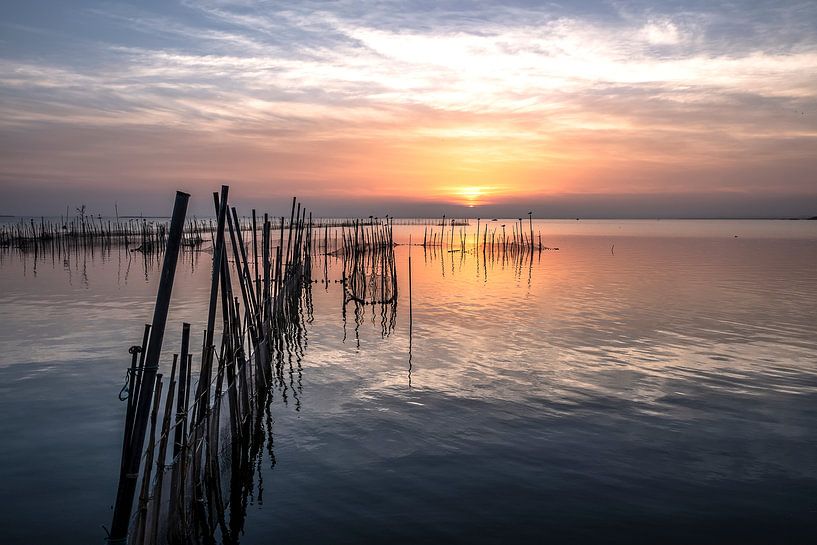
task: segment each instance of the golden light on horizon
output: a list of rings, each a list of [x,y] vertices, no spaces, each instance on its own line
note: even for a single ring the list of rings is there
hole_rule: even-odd
[[[459,186],[452,189],[446,193],[452,193],[457,199],[456,203],[472,208],[487,203],[485,199],[493,193],[493,188],[485,186]]]
[[[235,0],[185,3],[183,10],[135,18],[129,9],[112,7],[117,34],[101,21],[95,39],[41,30],[55,52],[76,47],[80,55],[23,54],[30,40],[28,23],[16,29],[21,46],[2,58],[0,121],[5,137],[0,165],[1,213],[48,208],[56,215],[67,202],[87,202],[106,209],[117,199],[160,212],[161,195],[183,185],[186,190],[205,194],[225,180],[235,181],[248,198],[286,201],[296,187],[299,198],[325,203],[327,215],[360,206],[361,212],[395,203],[419,215],[445,207],[484,209],[500,205],[525,207],[545,202],[567,214],[604,209],[608,215],[629,215],[648,207],[656,214],[681,207],[693,216],[718,204],[719,215],[747,214],[741,199],[752,202],[757,214],[813,216],[816,116],[808,114],[817,94],[817,42],[808,25],[790,29],[782,15],[761,23],[770,39],[756,44],[754,28],[719,39],[707,25],[719,8],[663,13],[636,10],[620,20],[584,15],[548,4],[487,9],[466,20],[420,9],[405,20],[413,24],[395,25],[387,8],[361,18],[344,1],[301,11]],[[285,32],[287,42],[269,41],[259,28]],[[173,45],[149,37],[166,35],[171,27],[179,32]],[[206,197],[197,208],[209,213]]]
[[[473,207],[479,203],[479,199],[483,196],[483,191],[481,187],[477,186],[469,186],[467,187],[463,187],[460,191],[460,193],[464,199],[466,206]]]

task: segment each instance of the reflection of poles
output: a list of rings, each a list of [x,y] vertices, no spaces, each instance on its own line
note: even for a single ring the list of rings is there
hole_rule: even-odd
[[[265,214],[259,250],[254,226],[252,246],[245,242],[237,210],[228,208],[226,186],[220,196],[214,195],[219,227],[209,229],[214,238],[213,275],[211,286],[212,315],[208,312],[208,327],[203,334],[201,375],[197,392],[190,389],[191,367],[189,324],[183,327],[181,359],[175,358],[163,412],[164,418],[160,420],[161,388],[145,381],[145,392],[150,393],[155,414],[144,435],[153,434],[144,452],[158,455],[147,463],[141,478],[145,488],[139,503],[140,515],[130,540],[134,543],[182,542],[215,543],[217,536],[226,543],[236,543],[242,531],[248,495],[252,493],[255,460],[260,465],[265,438],[273,465],[270,390],[277,383],[284,405],[289,393],[299,411],[302,382],[302,359],[307,340],[305,325],[312,321],[311,255],[321,247],[311,218],[306,222],[306,210],[298,206],[291,216],[287,246],[283,246],[285,222],[282,217],[279,244],[271,252],[271,224]],[[348,301],[355,304],[355,338],[359,347],[359,327],[366,318],[366,306],[380,304],[382,336],[389,335],[395,328],[398,297],[397,269],[391,218],[380,224],[376,218],[368,223],[356,222],[335,248],[343,250],[344,327]],[[142,376],[138,348],[133,350],[129,388],[134,400],[141,399],[139,380]],[[409,269],[409,374],[412,366],[413,319],[411,273]],[[214,318],[221,300],[221,350],[216,353]],[[264,365],[254,372],[245,349],[250,344],[253,356]],[[324,275],[326,283],[329,235],[324,228]],[[227,252],[235,259],[235,269],[230,269]],[[228,433],[222,433],[221,423],[230,423]],[[172,450],[172,466],[163,466]],[[162,491],[169,479],[169,496]],[[288,359],[289,381],[284,379]],[[229,485],[224,481],[229,467]],[[293,379],[297,361],[297,383]],[[166,480],[163,472],[173,471]],[[126,440],[136,435],[130,430]],[[230,458],[223,457],[231,447]],[[259,502],[262,490],[259,476]],[[136,452],[132,445],[125,452]]]
[[[408,272],[409,311],[409,357],[408,380],[409,387],[411,387],[412,355],[412,341],[413,319],[412,294],[412,275],[411,252],[411,235],[409,238]]]
[[[534,257],[534,253],[530,251],[530,254],[528,264],[528,277],[527,282],[528,290],[530,291],[531,286],[532,282],[532,273]]]

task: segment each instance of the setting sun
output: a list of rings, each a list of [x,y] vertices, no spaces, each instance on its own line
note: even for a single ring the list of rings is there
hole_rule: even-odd
[[[481,205],[490,204],[489,198],[497,194],[497,188],[486,186],[468,185],[470,186],[458,186],[442,188],[440,193],[453,198],[455,204],[466,206],[470,208]]]
[[[484,191],[482,187],[476,186],[468,186],[460,189],[459,194],[464,200],[464,204],[470,207],[473,207],[479,204],[480,198],[484,196]]]

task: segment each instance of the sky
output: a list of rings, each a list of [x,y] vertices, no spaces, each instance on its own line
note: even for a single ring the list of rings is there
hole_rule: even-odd
[[[159,214],[169,213],[176,188],[192,193],[192,212],[210,213],[213,191],[229,183],[235,205],[281,213],[296,194],[319,215],[516,216],[531,210],[539,217],[793,217],[817,215],[817,1],[622,0],[553,2],[398,1],[268,2],[248,0],[174,0],[127,2],[33,0],[0,6],[0,214],[57,214],[84,203],[93,212]]]

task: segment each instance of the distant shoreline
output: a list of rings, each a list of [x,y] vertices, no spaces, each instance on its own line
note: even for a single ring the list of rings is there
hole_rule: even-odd
[[[597,221],[717,221],[817,221],[817,216],[809,217],[685,217],[656,217],[650,218],[642,217],[638,218],[628,217],[533,217],[534,220]],[[119,215],[120,220],[140,219],[163,220],[169,220],[171,216],[133,215]],[[0,219],[19,218],[52,218],[65,217],[61,215],[26,215],[0,214]],[[442,219],[437,217],[415,216],[390,216],[397,220],[423,220]],[[313,219],[332,219],[336,220],[345,219],[353,216],[321,216]],[[459,219],[476,220],[478,217],[462,216],[447,216],[451,219]],[[491,218],[483,217],[479,219],[490,222]],[[115,216],[101,216],[106,219],[111,219]],[[511,217],[501,218],[497,219],[514,219]],[[96,219],[96,215],[87,217]]]

